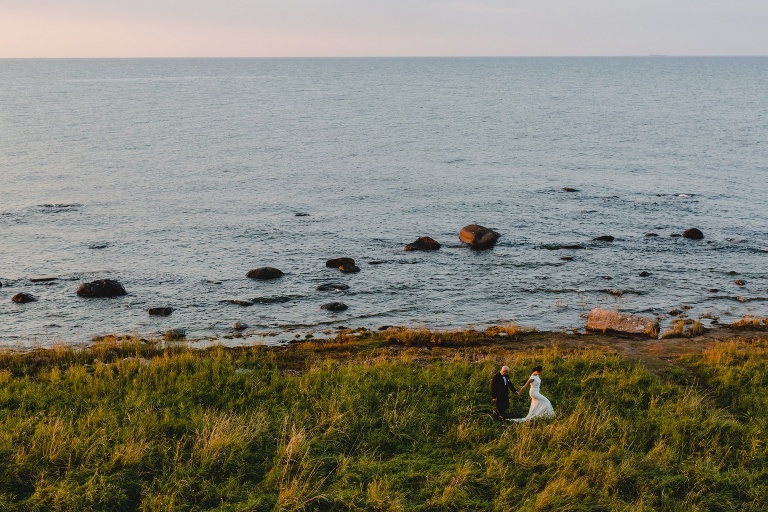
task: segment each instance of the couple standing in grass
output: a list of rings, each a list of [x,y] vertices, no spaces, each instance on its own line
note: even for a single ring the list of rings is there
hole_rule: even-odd
[[[515,393],[519,396],[527,386],[531,386],[529,392],[531,399],[531,404],[527,416],[523,418],[510,419],[506,419],[507,421],[524,422],[534,418],[543,417],[550,417],[554,416],[554,411],[550,402],[545,396],[540,393],[542,366],[534,366],[532,375],[520,389]],[[503,413],[508,409],[510,404],[508,394],[508,390],[514,390],[509,377],[509,368],[503,365],[500,370],[493,378],[491,382],[491,397],[494,404],[494,417],[498,420],[503,422],[505,420]]]

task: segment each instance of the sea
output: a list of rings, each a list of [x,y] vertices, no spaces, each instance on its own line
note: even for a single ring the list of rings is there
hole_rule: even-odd
[[[747,315],[768,316],[768,57],[659,57],[626,58],[388,58],[0,60],[0,347],[22,347],[88,343],[97,336],[122,333],[161,337],[166,331],[185,332],[189,343],[272,344],[349,329],[399,327],[451,330],[513,324],[539,330],[581,332],[590,309],[600,307],[658,318],[665,326],[681,316],[712,324],[731,322]],[[129,294],[117,298],[92,300],[75,295],[80,284],[100,279],[117,279]],[[493,249],[475,251],[459,241],[459,231],[468,224],[480,224],[501,234]],[[264,266],[279,268],[285,275],[271,282],[248,279],[247,271]],[[403,246],[426,235],[443,245],[435,252],[405,251]],[[353,257],[361,272],[347,274],[326,266],[328,258]],[[347,291],[317,291],[324,282],[349,285]],[[338,313],[320,309],[328,302],[343,302],[349,309]],[[689,227],[702,230],[703,241],[678,236]],[[153,307],[172,307],[169,317],[149,316]],[[10,299],[21,292],[38,300],[21,305]]]

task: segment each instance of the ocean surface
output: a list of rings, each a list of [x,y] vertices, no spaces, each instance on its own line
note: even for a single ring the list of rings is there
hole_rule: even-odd
[[[87,342],[95,335],[118,333],[157,335],[171,329],[185,329],[191,341],[221,339],[228,343],[281,343],[302,335],[345,327],[403,326],[451,329],[513,323],[542,330],[583,330],[586,312],[596,305],[670,320],[669,310],[685,307],[688,318],[727,322],[748,314],[768,316],[768,58],[502,58],[99,60],[0,60],[0,346],[21,346]],[[475,222],[502,234],[493,250],[473,251],[458,241],[459,229]],[[118,279],[129,295],[112,299],[82,299],[75,294],[79,284],[102,278]],[[421,236],[436,238],[444,246],[437,252],[405,252],[403,246]],[[263,266],[278,267],[286,275],[267,283],[246,278],[246,271]],[[349,275],[324,266],[327,258],[353,257],[362,271]],[[350,285],[346,292],[319,292],[315,287],[328,281]],[[705,234],[700,242],[672,236],[694,226]],[[38,301],[19,305],[10,298],[21,291],[34,295]],[[169,317],[149,317],[149,307],[173,307]],[[334,314],[319,307],[336,300],[350,309]],[[241,338],[229,340],[235,321],[249,325]],[[592,241],[605,234],[616,238],[613,242]],[[231,300],[254,301],[248,308]],[[56,280],[31,282],[42,275]]]

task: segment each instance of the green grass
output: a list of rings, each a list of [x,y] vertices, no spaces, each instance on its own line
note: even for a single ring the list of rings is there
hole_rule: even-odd
[[[399,340],[364,332],[359,338],[343,335],[324,341],[304,341],[277,350],[260,347],[194,349],[129,338],[107,338],[86,349],[55,348],[20,354],[0,351],[0,510],[348,510],[433,511],[450,510],[667,511],[764,510],[768,487],[768,341],[724,341],[702,355],[683,357],[660,376],[615,354],[594,349],[532,348],[522,335],[502,346],[488,340],[480,346],[474,334],[451,334],[453,349],[433,336],[401,334]],[[512,368],[512,381],[521,386],[535,363],[544,365],[542,392],[551,399],[558,415],[553,419],[502,427],[491,420],[488,393],[489,379],[503,362]],[[528,408],[528,399],[513,399],[512,414],[523,417]]]

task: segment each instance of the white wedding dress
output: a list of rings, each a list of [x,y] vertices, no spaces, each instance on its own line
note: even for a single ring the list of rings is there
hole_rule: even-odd
[[[530,385],[530,391],[531,403],[529,411],[526,417],[513,419],[511,421],[520,422],[524,422],[535,418],[544,417],[548,418],[554,416],[554,410],[550,402],[545,396],[540,393],[541,380],[539,376],[534,374],[530,377],[532,381]]]

